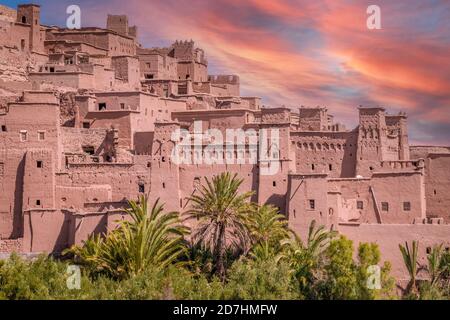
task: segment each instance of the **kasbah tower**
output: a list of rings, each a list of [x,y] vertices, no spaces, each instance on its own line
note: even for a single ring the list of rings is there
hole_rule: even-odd
[[[324,107],[307,108],[263,107],[259,98],[240,95],[240,78],[236,75],[209,75],[206,53],[191,41],[176,41],[167,48],[143,48],[138,41],[138,28],[130,25],[127,16],[108,16],[106,28],[67,29],[42,25],[40,19],[41,7],[24,3],[15,9],[0,7],[0,254],[18,252],[26,254],[43,252],[57,253],[74,244],[80,244],[91,235],[104,233],[115,226],[116,221],[126,218],[122,208],[145,193],[151,202],[160,198],[168,210],[185,211],[189,206],[188,199],[204,179],[228,171],[245,180],[241,189],[255,191],[254,202],[274,204],[285,214],[293,230],[304,236],[312,221],[337,230],[355,242],[374,242],[379,244],[383,259],[392,262],[394,276],[407,278],[398,246],[406,241],[420,240],[419,258],[423,263],[428,249],[443,242],[448,251],[450,244],[450,147],[410,146],[408,140],[408,116],[403,113],[391,115],[382,107],[360,107],[355,110],[355,117],[359,116],[359,126],[348,130],[333,118]],[[182,164],[172,160],[172,150],[178,145],[171,135],[176,129],[183,129],[193,133],[199,120],[204,130],[217,129],[225,134],[226,129],[278,130],[280,144],[276,150],[269,149],[280,170],[271,175],[261,173],[268,164],[262,159],[252,162]],[[250,149],[259,147],[246,139],[227,154],[232,157],[242,152],[244,159],[250,156]],[[193,154],[206,152],[204,141],[189,150]]]

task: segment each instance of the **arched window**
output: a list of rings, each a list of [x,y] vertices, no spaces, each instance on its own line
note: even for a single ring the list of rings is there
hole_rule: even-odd
[[[26,24],[27,22],[27,18],[24,16],[23,15],[21,19],[22,23]]]

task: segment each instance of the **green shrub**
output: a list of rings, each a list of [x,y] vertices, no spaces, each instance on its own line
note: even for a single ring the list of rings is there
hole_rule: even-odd
[[[299,296],[293,284],[292,272],[287,263],[281,262],[277,263],[274,259],[268,260],[259,260],[253,261],[245,259],[241,259],[233,264],[228,275],[228,281],[224,289],[224,299],[265,300],[282,300],[295,299]]]

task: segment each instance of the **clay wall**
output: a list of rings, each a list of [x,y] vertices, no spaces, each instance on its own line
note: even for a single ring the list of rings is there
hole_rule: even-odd
[[[399,245],[405,245],[405,241],[411,244],[414,240],[419,241],[419,248],[418,261],[420,265],[427,265],[426,256],[427,249],[439,244],[444,243],[444,248],[450,247],[449,235],[450,229],[450,225],[437,225],[389,224],[385,225],[373,224],[363,224],[359,225],[339,225],[338,230],[350,239],[354,241],[354,247],[356,248],[360,242],[372,242],[378,244],[381,252],[382,261],[387,261],[391,262],[392,268],[391,274],[395,277],[400,280],[409,278],[401,253],[399,249]],[[426,276],[424,272],[420,272],[419,278]]]
[[[290,137],[292,143],[292,147],[295,151],[295,164],[296,172],[304,174],[323,173],[327,174],[331,177],[355,177],[357,142],[357,132],[291,132]]]
[[[139,55],[140,69],[141,78],[144,79],[174,80],[178,80],[177,69],[178,63],[176,59],[165,55],[161,55],[156,53],[152,54],[146,53]]]
[[[112,66],[115,72],[115,77],[125,80],[129,85],[129,87],[135,90],[140,90],[140,72],[139,59],[132,57],[118,57],[112,57]]]
[[[427,211],[427,216],[437,218],[443,218],[445,223],[450,223],[450,153],[434,154],[433,153],[428,155],[425,166],[426,177],[425,180],[426,195]]]

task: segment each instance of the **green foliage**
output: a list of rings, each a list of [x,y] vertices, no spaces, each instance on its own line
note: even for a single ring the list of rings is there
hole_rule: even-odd
[[[133,221],[120,221],[118,228],[110,232],[104,239],[99,236],[90,238],[83,247],[74,247],[66,252],[71,253],[90,269],[119,278],[123,278],[137,275],[150,267],[163,269],[172,264],[177,263],[186,252],[186,247],[184,243],[184,237],[188,232],[187,228],[182,226],[178,213],[174,212],[165,213],[163,207],[156,202],[148,215],[147,204],[147,199],[143,196],[138,203],[129,201],[130,208],[126,210]]]
[[[358,259],[359,263],[358,268],[359,294],[359,299],[369,300],[376,299],[395,299],[395,279],[390,275],[391,265],[389,262],[384,262],[383,266],[380,269],[380,289],[373,289],[369,288],[368,281],[371,281],[371,275],[368,269],[372,266],[379,266],[381,255],[378,245],[374,243],[361,243],[358,248]]]
[[[250,216],[248,222],[248,227],[252,243],[251,255],[256,259],[264,260],[272,258],[281,251],[281,242],[286,239],[288,239],[291,233],[288,227],[288,223],[284,216],[278,213],[278,209],[272,206],[268,205],[259,206],[255,205],[253,213]]]
[[[316,292],[317,296],[316,298],[331,300],[341,300],[358,299],[358,283],[356,266],[353,260],[353,243],[342,235],[340,238],[331,241],[330,245],[326,249],[324,253],[324,264],[322,277],[318,280]]]
[[[198,221],[198,225],[193,233],[192,238],[194,244],[200,243],[203,247],[213,253],[215,264],[215,273],[223,280],[225,280],[226,268],[226,254],[227,250],[233,250],[237,251],[242,250],[246,251],[249,241],[248,220],[249,216],[252,211],[252,206],[248,201],[252,194],[251,192],[239,193],[239,188],[244,180],[237,179],[237,175],[232,176],[227,172],[218,176],[214,176],[211,181],[205,177],[206,185],[202,185],[197,194],[195,194],[189,199],[192,204],[191,208],[187,213],[190,218]]]
[[[131,299],[136,300],[159,299],[218,299],[222,297],[222,284],[216,278],[209,281],[204,276],[195,276],[185,269],[174,266],[170,266],[164,270],[150,268],[134,277],[121,280],[113,279],[103,275],[93,278],[82,275],[80,290],[69,290],[66,283],[68,276],[66,272],[68,264],[43,256],[31,261],[22,259],[14,255],[9,259],[0,263],[0,299],[25,300],[33,299],[46,300],[55,299],[62,300],[67,299],[112,300],[122,300]]]
[[[442,244],[438,246],[434,246],[431,250],[431,251],[427,256],[427,261],[428,263],[427,270],[430,276],[430,286],[434,286],[438,285],[439,282],[443,273],[444,271],[445,273],[444,267],[445,266],[440,263],[442,263],[443,249],[443,245]]]
[[[369,267],[379,265],[381,255],[377,244],[371,243],[361,243],[358,248],[358,260],[354,262],[353,255],[353,242],[342,236],[332,241],[324,253],[323,270],[321,276],[316,283],[314,293],[317,295],[313,298],[336,300],[346,300],[361,299],[365,300],[382,299],[390,299],[395,298],[395,280],[390,275],[391,265],[386,261],[380,269],[379,280],[378,273],[371,272]],[[374,276],[377,282],[371,282]],[[378,289],[375,284],[380,285]]]
[[[14,254],[7,260],[0,263],[0,299],[21,300],[82,299],[84,294],[80,291],[72,291],[68,290],[66,282],[68,277],[67,269],[68,264],[55,260],[44,255],[42,255],[31,261],[25,260]],[[83,275],[81,279],[81,283],[83,287],[89,287],[90,283],[89,279]]]
[[[285,262],[278,262],[274,259],[266,260],[254,260],[241,259],[233,264],[228,275],[228,282],[224,289],[224,298],[236,300],[271,300],[280,299],[285,300],[298,298],[298,294],[293,284],[289,265]]]
[[[291,269],[298,286],[299,290],[301,296],[309,299],[313,298],[317,295],[315,291],[315,285],[318,279],[321,275],[323,264],[323,253],[330,243],[331,240],[336,237],[337,233],[334,231],[327,231],[324,226],[316,227],[316,221],[314,219],[309,227],[307,240],[305,246],[300,238],[295,235],[291,239],[281,241],[282,251],[278,256],[279,260],[287,261]]]
[[[418,294],[418,290],[416,284],[416,279],[418,271],[418,252],[419,244],[416,240],[412,242],[412,246],[411,249],[407,241],[405,244],[405,246],[399,245],[400,250],[402,255],[405,266],[408,272],[410,277],[410,281],[405,292],[409,295],[413,295],[414,296]]]
[[[418,289],[419,293],[419,296],[413,297],[423,300],[438,300],[447,299],[450,295],[449,271],[450,269],[450,253],[443,250],[443,244],[435,245],[427,255],[427,270],[429,277],[429,281],[421,282]]]

